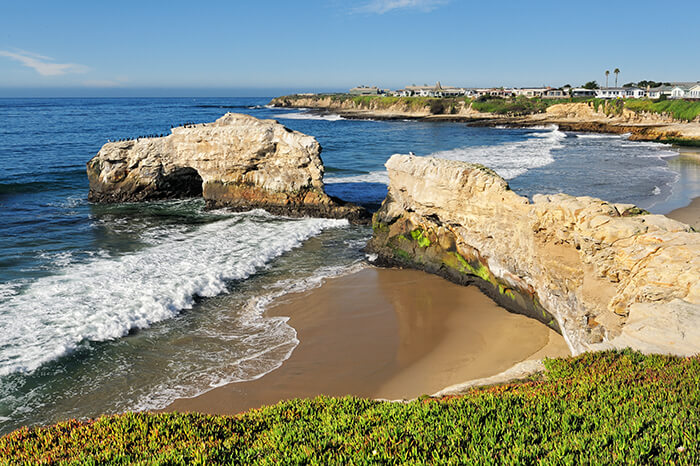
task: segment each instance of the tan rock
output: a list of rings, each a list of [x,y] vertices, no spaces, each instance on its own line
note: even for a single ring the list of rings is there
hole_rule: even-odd
[[[366,216],[364,210],[327,196],[323,189],[323,165],[320,157],[321,147],[314,138],[288,129],[273,120],[260,120],[247,115],[228,113],[214,122],[174,128],[170,136],[143,139],[105,144],[94,158],[88,162],[87,169],[90,185],[89,199],[94,202],[118,202],[203,196],[209,206],[227,206],[240,210],[245,210],[258,207],[277,213],[288,215],[313,215],[348,218],[353,221],[362,221]]]
[[[629,205],[614,204],[588,197],[574,197],[563,194],[534,196],[532,203],[511,191],[505,181],[493,172],[481,166],[440,159],[395,155],[387,163],[390,181],[387,198],[373,219],[374,235],[368,247],[387,262],[413,266],[465,283],[474,281],[505,307],[530,315],[561,331],[574,354],[599,347],[603,343],[617,347],[629,345],[639,350],[685,354],[698,352],[697,324],[700,317],[700,236],[688,226],[659,215],[631,215],[641,211]],[[662,323],[667,320],[676,323],[666,329]]]

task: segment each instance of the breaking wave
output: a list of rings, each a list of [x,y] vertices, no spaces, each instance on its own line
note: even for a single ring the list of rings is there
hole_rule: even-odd
[[[304,120],[312,120],[335,121],[344,120],[346,119],[336,114],[325,114],[309,112],[291,112],[293,113],[278,114],[273,117],[281,119]]]
[[[203,226],[191,233],[175,229],[158,243],[137,252],[116,257],[100,257],[81,263],[66,262],[52,275],[40,278],[22,287],[21,291],[11,283],[3,285],[0,295],[0,376],[15,373],[31,373],[43,364],[68,354],[87,342],[111,340],[127,335],[131,330],[148,327],[154,323],[173,317],[182,310],[191,308],[198,297],[210,297],[226,292],[228,282],[247,278],[276,257],[300,245],[307,239],[326,229],[346,226],[348,221],[327,219],[289,219],[263,218],[254,213],[232,216]]]

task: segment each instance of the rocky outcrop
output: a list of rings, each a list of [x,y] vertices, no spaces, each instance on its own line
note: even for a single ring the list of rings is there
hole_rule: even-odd
[[[587,197],[574,197],[563,194],[548,196],[536,195],[532,202],[510,190],[505,180],[484,166],[431,158],[395,155],[387,163],[390,181],[387,197],[373,219],[374,234],[367,248],[386,263],[415,267],[444,276],[456,282],[477,284],[506,308],[532,316],[561,332],[573,353],[609,347],[630,347],[647,352],[691,354],[700,352],[700,235],[686,225],[659,215],[647,214],[631,205],[614,204]]]
[[[276,214],[299,216],[308,215],[348,219],[354,222],[365,222],[369,216],[361,207],[348,204],[325,194],[323,187],[323,166],[320,155],[321,147],[313,137],[290,130],[273,120],[261,120],[246,115],[229,113],[214,122],[174,128],[169,136],[107,143],[86,166],[90,185],[89,200],[102,203],[136,201],[202,196],[210,207],[226,206],[238,210],[262,208]]]
[[[573,131],[613,133],[618,134],[629,133],[631,140],[664,142],[691,145],[700,145],[700,116],[691,122],[675,120],[669,115],[662,115],[657,113],[632,111],[612,104],[597,106],[591,102],[563,103],[548,106],[545,112],[518,116],[479,112],[472,108],[471,104],[461,98],[437,99],[403,98],[390,97],[386,98],[348,98],[348,96],[312,95],[294,95],[275,98],[270,103],[277,107],[300,108],[308,108],[337,113],[346,118],[399,119],[414,119],[430,121],[460,121],[476,126],[503,126],[524,127],[555,124],[562,130]],[[436,101],[437,111],[432,106],[431,101]]]
[[[497,115],[477,112],[463,99],[454,98],[446,99],[412,98],[356,99],[339,96],[285,96],[272,99],[270,105],[282,108],[309,108],[338,113],[345,118],[356,119],[368,118],[385,120],[404,119],[421,119],[460,120],[475,118],[481,119],[493,117]]]

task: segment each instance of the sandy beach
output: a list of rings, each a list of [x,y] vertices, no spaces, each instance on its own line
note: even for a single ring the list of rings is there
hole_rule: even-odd
[[[666,215],[669,217],[687,224],[693,226],[696,230],[700,230],[700,197],[694,199],[688,206],[676,209]]]
[[[297,330],[300,343],[291,356],[280,368],[254,381],[232,384],[214,389],[198,397],[176,400],[165,411],[193,411],[222,414],[232,414],[291,398],[316,396],[322,394],[336,396],[348,395],[392,399],[410,398],[433,393],[449,385],[498,373],[521,361],[532,358],[567,356],[569,351],[562,337],[535,320],[505,311],[475,288],[458,286],[439,277],[412,270],[369,268],[354,274],[330,280],[319,288],[286,297],[269,310],[270,315],[290,316],[289,324]]]
[[[524,360],[568,356],[569,351],[562,337],[534,320],[507,312],[475,288],[458,286],[436,276],[413,270],[369,268],[351,275],[329,280],[319,288],[283,297],[268,310],[268,315],[289,317],[289,324],[296,329],[299,345],[281,367],[256,380],[218,387],[198,397],[175,400],[165,411],[192,411],[222,414],[232,414],[291,398],[311,397],[322,394],[333,396],[353,395],[372,398],[407,399],[436,392],[450,385],[497,374]],[[694,199],[690,205],[673,210],[665,215],[700,229],[700,197]],[[681,148],[681,157],[692,159],[700,155],[699,150]]]

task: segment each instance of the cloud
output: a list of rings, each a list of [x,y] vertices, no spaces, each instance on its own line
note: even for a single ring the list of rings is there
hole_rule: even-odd
[[[53,59],[26,51],[21,51],[13,52],[4,50],[0,50],[0,56],[4,56],[17,61],[24,65],[33,69],[43,76],[57,76],[72,73],[83,73],[89,70],[87,66],[69,63],[52,63]]]
[[[429,12],[443,5],[447,4],[450,0],[372,0],[356,9],[357,12],[382,14],[399,9],[412,9]]]

